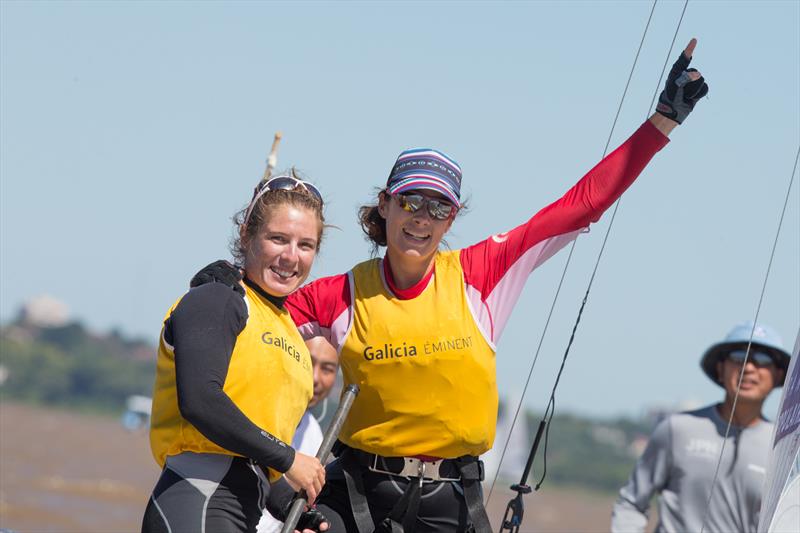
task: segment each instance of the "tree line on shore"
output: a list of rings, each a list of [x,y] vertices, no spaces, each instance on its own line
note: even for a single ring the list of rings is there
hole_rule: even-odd
[[[91,334],[80,322],[74,322],[54,327],[43,327],[19,321],[0,328],[0,362],[4,378],[0,387],[0,397],[45,405],[79,408],[116,414],[123,410],[128,396],[136,394],[151,395],[155,365],[155,349],[145,341],[125,339],[118,330],[104,335]]]

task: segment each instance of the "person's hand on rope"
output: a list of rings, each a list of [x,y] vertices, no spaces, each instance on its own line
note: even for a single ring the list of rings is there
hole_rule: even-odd
[[[660,114],[680,124],[682,123],[693,109],[698,100],[708,93],[709,88],[699,71],[689,67],[697,41],[693,37],[670,71],[664,89],[660,95],[656,110]]]
[[[295,491],[304,490],[306,493],[308,502],[313,503],[323,486],[325,481],[325,469],[319,460],[315,457],[296,452],[294,462],[287,472],[283,473],[285,478]]]
[[[218,260],[208,265],[195,274],[190,283],[190,289],[205,284],[215,282],[221,283],[231,288],[242,296],[246,294],[240,282],[243,278],[241,271],[229,262],[224,260]]]

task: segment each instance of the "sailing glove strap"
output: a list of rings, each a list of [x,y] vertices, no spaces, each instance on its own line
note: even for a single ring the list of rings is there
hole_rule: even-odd
[[[698,72],[693,68],[688,68],[691,58],[682,53],[670,70],[664,89],[660,95],[656,110],[660,114],[681,124],[693,109],[698,100],[705,96],[708,92],[709,88],[702,76],[692,82],[690,72]]]

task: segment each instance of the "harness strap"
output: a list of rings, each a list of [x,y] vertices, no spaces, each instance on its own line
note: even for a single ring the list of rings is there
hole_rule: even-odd
[[[410,480],[404,492],[401,497],[395,504],[387,517],[376,528],[375,533],[414,533],[416,525],[416,520],[418,513],[421,495],[420,483]]]
[[[346,483],[349,500],[353,516],[357,527],[358,533],[373,533],[375,529],[374,524],[369,508],[365,493],[361,467],[354,458],[352,453],[349,453],[349,449],[345,449],[339,458],[342,463],[342,467]]]
[[[491,526],[484,506],[482,500],[482,492],[480,483],[484,477],[481,461],[463,457],[455,460],[462,477],[462,485],[464,493],[465,501],[474,532],[477,533],[492,533]]]
[[[421,485],[418,479],[411,478],[404,492],[392,508],[388,516],[375,527],[366,497],[363,479],[363,468],[355,449],[343,446],[339,458],[341,462],[348,492],[348,496],[353,516],[359,533],[414,533],[421,497]],[[484,478],[482,463],[475,457],[465,456],[453,460],[461,476],[461,483],[468,512],[472,525],[470,530],[476,533],[492,533],[491,526],[482,501],[482,493],[480,483]]]

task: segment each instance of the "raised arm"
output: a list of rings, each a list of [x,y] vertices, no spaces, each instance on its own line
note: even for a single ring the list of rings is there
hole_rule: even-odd
[[[643,124],[629,139],[594,167],[559,199],[542,209],[525,223],[507,232],[495,235],[461,251],[461,260],[469,296],[478,321],[490,336],[493,343],[497,342],[527,279],[531,272],[573,240],[593,222],[597,221],[606,209],[631,185],[654,155],[670,141],[649,121]]]
[[[671,69],[656,111],[634,134],[593,168],[559,199],[541,210],[525,223],[510,231],[496,235],[461,251],[461,259],[470,298],[477,319],[489,334],[491,342],[497,342],[527,278],[532,271],[570,242],[583,230],[598,219],[625,191],[637,178],[655,154],[668,143],[667,135],[688,116],[698,99],[707,94],[708,88],[699,72],[688,68],[697,40],[692,39]]]

